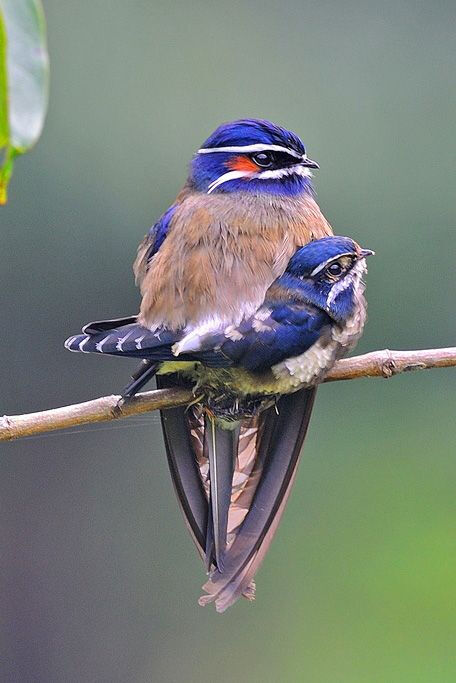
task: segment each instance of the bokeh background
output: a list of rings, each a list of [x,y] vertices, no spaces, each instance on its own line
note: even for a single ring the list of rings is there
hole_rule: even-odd
[[[319,200],[338,233],[348,234],[377,252],[368,276],[369,324],[358,350],[449,346],[455,344],[455,160],[456,66],[454,1],[383,0],[333,2],[329,0],[170,1],[45,0],[52,74],[50,106],[44,134],[35,151],[17,163],[8,206],[1,209],[0,291],[1,295],[1,412],[11,414],[64,405],[120,390],[135,363],[67,353],[62,341],[89,320],[134,313],[139,300],[130,269],[138,242],[182,186],[191,154],[218,123],[242,116],[267,117],[298,132],[321,167],[316,179]],[[456,435],[454,370],[439,370],[395,377],[322,386],[297,481],[281,527],[258,577],[258,598],[253,606],[243,601],[222,616],[196,605],[204,573],[174,500],[156,415],[2,444],[0,457],[1,681],[49,683],[178,683],[182,682],[447,683],[456,680]]]

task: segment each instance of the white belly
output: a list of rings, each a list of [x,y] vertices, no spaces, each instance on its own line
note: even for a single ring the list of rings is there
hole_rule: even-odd
[[[272,367],[272,371],[277,380],[278,390],[281,393],[291,392],[305,386],[308,386],[318,381],[325,371],[327,371],[333,364],[336,358],[340,346],[335,340],[320,340],[301,355],[287,359]]]

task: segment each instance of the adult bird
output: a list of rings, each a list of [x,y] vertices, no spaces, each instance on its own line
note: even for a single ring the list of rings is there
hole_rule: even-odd
[[[134,269],[143,296],[138,320],[150,329],[163,325],[175,329],[205,325],[212,328],[226,324],[235,324],[255,311],[264,299],[267,288],[283,273],[288,261],[299,246],[332,233],[331,229],[316,203],[311,183],[312,169],[318,168],[318,164],[308,158],[303,144],[297,135],[268,121],[251,119],[244,119],[222,125],[213,132],[192,158],[187,181],[173,204],[152,228],[140,247]]]
[[[331,229],[316,203],[311,182],[312,170],[319,166],[307,156],[303,143],[296,134],[265,120],[243,119],[221,125],[204,142],[191,161],[187,181],[174,202],[151,229],[138,250],[134,271],[143,296],[137,322],[154,334],[160,327],[175,332],[184,331],[195,338],[208,333],[216,334],[250,317],[263,303],[266,292],[276,278],[282,275],[289,260],[297,248],[311,241],[331,234]],[[214,525],[195,458],[204,428],[190,427],[184,407],[162,413],[162,423],[171,475],[188,525],[202,554],[211,558],[210,535]],[[240,431],[236,468],[248,471],[259,456],[256,440],[263,419],[252,418],[251,423],[243,422]],[[155,372],[154,362],[145,361],[125,392],[125,396],[134,395]],[[303,426],[307,420],[309,400],[295,403],[294,419]],[[174,378],[158,376],[158,387],[183,380],[179,375]],[[212,482],[219,478],[220,469],[212,468]],[[100,327],[108,328],[118,325],[109,321]],[[280,420],[284,425],[288,418],[282,413]]]
[[[70,350],[143,358],[158,375],[159,386],[186,384],[193,387],[196,402],[187,410],[176,408],[163,412],[162,421],[171,473],[184,516],[209,573],[200,604],[215,601],[217,611],[223,611],[242,595],[252,600],[255,589],[253,579],[276,530],[295,476],[300,451],[307,429],[317,385],[338,358],[354,345],[362,332],[366,316],[363,276],[366,270],[365,257],[372,252],[362,249],[351,239],[344,237],[327,237],[312,242],[298,250],[289,261],[285,273],[271,285],[262,304],[251,314],[222,328],[200,325],[193,329],[161,326],[152,330],[142,322],[140,316],[117,321],[104,321],[87,325],[82,334],[69,338],[65,346]]]

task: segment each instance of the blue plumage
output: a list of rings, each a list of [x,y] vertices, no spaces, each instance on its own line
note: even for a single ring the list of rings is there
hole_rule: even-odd
[[[237,120],[220,125],[205,141],[201,147],[206,148],[222,147],[238,145],[265,144],[272,144],[281,145],[293,149],[299,154],[304,154],[305,150],[304,146],[300,138],[294,133],[267,120],[246,118]]]
[[[279,303],[276,309],[281,312],[277,317],[275,303],[267,300],[265,305],[272,308],[271,315],[261,323],[269,328],[263,332],[254,329],[254,317],[245,321],[238,327],[240,338],[235,340],[227,338],[223,332],[217,331],[206,338],[203,347],[197,351],[179,354],[178,359],[173,353],[173,345],[186,335],[183,331],[177,332],[161,329],[153,333],[137,323],[130,324],[93,334],[82,334],[71,337],[65,342],[67,350],[146,359],[161,362],[169,361],[200,362],[209,367],[230,367],[234,365],[253,371],[265,370],[288,357],[302,353],[314,343],[322,333],[323,327],[331,322],[328,315],[321,311],[302,310],[300,302],[286,307]]]
[[[250,371],[263,371],[268,369],[287,358],[297,356],[303,353],[313,345],[321,336],[330,323],[330,318],[325,312],[317,310],[303,310],[298,307],[288,306],[286,312],[280,304],[278,305],[284,315],[276,316],[274,307],[270,317],[264,321],[265,325],[270,325],[270,330],[258,332],[250,325],[243,338],[238,341],[227,340],[221,344],[220,352],[232,360],[234,364]],[[275,307],[272,301],[267,303]],[[279,320],[274,320],[278,316]]]
[[[309,158],[299,136],[266,120],[242,119],[217,127],[193,157],[186,184],[171,207],[156,222],[140,247],[134,269],[143,297],[139,316],[91,323],[65,343],[67,349],[143,359],[122,396],[130,399],[157,373],[157,388],[183,386],[192,388],[196,399],[189,405],[161,411],[167,458],[179,503],[209,575],[200,604],[214,601],[218,611],[223,611],[242,595],[252,600],[255,592],[254,576],[273,537],[289,494],[312,410],[316,388],[337,359],[355,344],[363,329],[366,313],[362,279],[367,252],[345,236],[317,239],[333,233],[312,195],[312,170],[319,166]]]
[[[313,197],[315,194],[310,177],[304,177],[296,175],[282,178],[261,179],[257,178],[242,179],[235,179],[224,182],[216,191],[223,193],[230,192],[230,193],[245,192],[255,195],[266,193],[279,196],[292,197],[305,193]],[[220,165],[214,163],[212,169],[201,169],[200,162],[195,162],[195,166],[198,163],[198,176],[195,174],[194,178],[198,177],[198,181],[194,183],[198,190],[206,191],[211,182],[215,181],[222,175]]]
[[[189,185],[202,192],[249,192],[253,194],[269,193],[273,195],[292,196],[304,193],[312,194],[311,175],[309,168],[318,168],[318,164],[308,159],[304,145],[296,134],[269,121],[256,119],[242,119],[221,125],[209,136],[193,159],[190,168]]]
[[[290,260],[286,268],[286,272],[299,277],[308,276],[320,265],[328,260],[339,257],[345,253],[352,254],[356,254],[357,250],[357,245],[351,238],[343,236],[331,236],[319,239],[309,243],[305,248],[297,250]]]
[[[88,324],[85,329],[87,333],[67,339],[66,346],[71,351],[93,352],[147,359],[158,362],[175,361],[195,361],[211,367],[240,367],[250,371],[264,371],[285,360],[302,354],[320,339],[328,334],[333,325],[342,325],[352,315],[356,305],[355,292],[356,281],[352,276],[353,270],[367,252],[363,252],[353,240],[343,237],[329,237],[312,242],[298,250],[289,262],[286,272],[272,286],[258,311],[235,327],[215,327],[200,334],[196,348],[186,343],[187,336],[195,331],[183,329],[177,331],[161,328],[153,332],[131,318],[119,326],[118,321]],[[338,275],[331,274],[331,270],[340,271]],[[182,350],[178,352],[176,346],[181,346]]]
[[[151,260],[154,255],[158,252],[168,233],[172,219],[176,209],[176,204],[172,204],[167,210],[150,229],[148,235],[148,240],[150,244],[146,258],[148,262]]]

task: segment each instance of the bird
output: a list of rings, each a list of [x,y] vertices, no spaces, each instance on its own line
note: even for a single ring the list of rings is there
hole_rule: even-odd
[[[142,358],[157,376],[158,386],[192,386],[195,399],[188,409],[178,407],[162,412],[162,422],[168,459],[177,495],[189,529],[209,574],[200,605],[215,602],[217,612],[223,612],[243,595],[252,601],[255,594],[254,577],[275,533],[294,479],[303,441],[306,434],[317,387],[337,360],[354,346],[362,333],[366,318],[363,277],[366,271],[366,257],[372,253],[347,237],[328,236],[311,242],[295,251],[283,273],[269,287],[263,301],[253,313],[222,328],[201,325],[192,330],[165,325],[150,330],[138,315],[122,319],[88,323],[81,334],[70,337],[64,344],[69,350],[138,358]]]
[[[139,247],[133,269],[142,297],[139,313],[132,319],[98,322],[92,332],[138,323],[154,335],[164,328],[171,333],[184,331],[196,337],[201,334],[217,333],[250,317],[262,304],[269,288],[284,272],[288,262],[298,248],[309,242],[332,234],[332,229],[317,203],[312,183],[312,173],[319,165],[308,157],[304,144],[296,133],[265,119],[244,118],[222,124],[211,133],[192,157],[186,182],[171,205],[151,228]],[[161,415],[165,444],[171,476],[189,529],[208,567],[213,566],[210,535],[212,526],[208,471],[203,486],[200,471],[196,466],[198,443],[204,441],[205,426],[200,416],[189,423],[190,410],[175,408]],[[237,468],[242,461],[247,472],[257,458],[256,437],[262,418],[244,418],[239,434]],[[131,382],[121,393],[127,400],[143,387],[156,373],[156,363],[150,359],[143,359]],[[157,375],[157,387],[184,383],[182,359],[175,374]],[[295,417],[305,423],[307,411],[299,404]],[[241,592],[253,598],[253,584],[246,585]],[[284,424],[288,421],[283,411],[279,423]]]
[[[190,163],[187,181],[174,202],[151,229],[139,247],[133,270],[142,295],[139,319],[150,330],[163,325],[176,329],[182,327],[193,328],[199,325],[214,327],[237,323],[255,311],[263,301],[267,289],[284,271],[289,260],[297,248],[312,240],[332,234],[332,229],[317,204],[311,180],[313,171],[319,165],[308,157],[303,143],[296,134],[269,121],[257,119],[241,119],[220,125],[205,141],[193,156]]]

